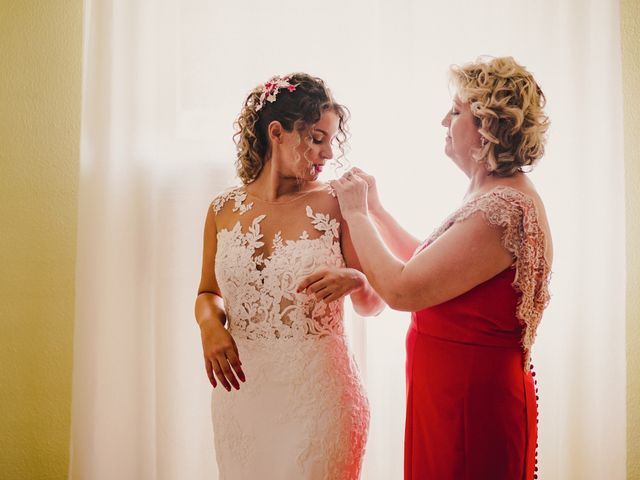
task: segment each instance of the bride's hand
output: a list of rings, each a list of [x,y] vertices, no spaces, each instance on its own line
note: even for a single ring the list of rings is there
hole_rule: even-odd
[[[341,212],[343,217],[348,220],[351,215],[359,213],[367,214],[367,193],[368,183],[351,169],[338,179],[330,182],[331,186],[336,193],[338,199]]]
[[[298,293],[304,291],[315,296],[318,300],[322,300],[328,303],[339,299],[362,287],[365,282],[365,276],[359,271],[352,268],[323,268],[305,277],[299,284],[297,288]]]
[[[219,321],[215,320],[200,326],[205,365],[208,377],[213,387],[217,387],[216,376],[227,391],[231,391],[231,384],[237,391],[240,388],[238,379],[245,383],[245,375],[242,369],[238,351],[236,344],[233,338],[226,328]]]

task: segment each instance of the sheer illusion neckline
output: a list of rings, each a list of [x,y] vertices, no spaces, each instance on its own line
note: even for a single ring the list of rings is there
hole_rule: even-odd
[[[246,189],[246,187],[242,187],[242,191],[249,197],[262,203],[274,205],[284,205],[292,203],[306,197],[311,193],[323,191],[322,189],[309,190],[298,194],[294,197],[290,199],[286,200],[276,200],[274,201],[266,200],[253,194]]]
[[[237,220],[232,229],[223,228],[218,231],[218,237],[222,236],[233,238],[235,243],[239,243],[250,250],[253,263],[258,271],[262,272],[279,253],[304,248],[303,246],[317,245],[321,249],[323,245],[331,250],[335,239],[339,239],[339,222],[328,214],[314,211],[308,204],[306,210],[306,215],[310,221],[310,226],[322,233],[319,237],[312,237],[306,229],[295,238],[283,238],[281,229],[277,231],[270,241],[264,238],[261,229],[261,223],[268,215],[263,213],[255,217],[244,233],[241,221]],[[266,246],[270,244],[270,249]]]

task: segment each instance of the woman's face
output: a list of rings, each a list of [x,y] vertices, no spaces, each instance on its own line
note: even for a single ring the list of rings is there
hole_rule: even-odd
[[[456,96],[453,100],[452,108],[448,111],[442,121],[442,125],[447,128],[445,153],[459,165],[464,166],[472,162],[476,163],[472,156],[475,150],[481,148],[481,139],[471,111],[469,103],[464,103]]]
[[[333,158],[332,143],[338,131],[339,123],[339,116],[333,110],[327,110],[322,113],[320,120],[307,132],[311,135],[307,138],[305,132],[283,132],[283,152],[281,166],[281,172],[287,176],[292,176],[305,181],[312,181],[317,179],[327,161]]]

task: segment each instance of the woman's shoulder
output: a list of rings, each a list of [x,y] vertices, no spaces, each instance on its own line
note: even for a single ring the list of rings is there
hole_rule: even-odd
[[[484,195],[501,197],[507,200],[518,202],[527,202],[542,205],[542,199],[533,183],[525,174],[521,174],[517,177],[513,178],[501,178],[488,188]]]
[[[545,205],[533,182],[523,175],[523,177],[514,182],[506,182],[498,184],[488,191],[486,195],[502,199],[503,201],[518,205],[520,209],[529,211],[540,223],[544,230],[548,230],[548,225]]]
[[[320,197],[329,197],[335,199],[337,202],[337,196],[332,186],[327,182],[323,182],[317,181],[310,189],[311,193]]]
[[[234,211],[241,210],[246,210],[248,206],[245,203],[247,192],[243,185],[234,185],[226,188],[216,194],[211,202],[210,206],[214,213],[218,214],[228,202],[232,201],[233,205]]]
[[[328,207],[333,206],[339,207],[337,196],[335,192],[329,183],[323,182],[317,182],[309,191],[307,199],[312,202],[320,205],[324,205]]]
[[[465,201],[459,209],[453,215],[457,217],[465,217],[479,210],[496,215],[505,215],[509,212],[511,216],[520,217],[524,214],[533,215],[541,220],[541,223],[546,224],[546,216],[544,204],[533,183],[524,176],[517,179],[507,178],[501,179],[488,186],[483,190]]]
[[[490,197],[501,197],[507,199],[516,201],[521,200],[533,200],[539,197],[533,183],[527,178],[523,176],[519,176],[515,178],[509,177],[496,179],[485,187],[485,188],[473,197],[477,199]]]
[[[336,194],[328,183],[318,182],[304,195],[304,200],[299,206],[304,208],[307,216],[319,215],[330,221],[334,220],[340,223],[342,218],[338,201]]]
[[[463,219],[477,212],[481,211],[488,223],[506,228],[505,236],[519,237],[521,241],[535,239],[537,244],[544,249],[549,265],[553,257],[553,248],[550,229],[544,204],[533,184],[527,179],[522,182],[507,182],[499,183],[467,203],[458,211],[458,218]]]
[[[543,207],[538,206],[539,197],[534,191],[507,184],[498,184],[467,199],[452,215],[451,222],[458,222],[463,221],[472,216],[482,213],[489,223],[504,226],[521,224],[526,217],[536,217],[536,222],[539,215],[538,210]]]

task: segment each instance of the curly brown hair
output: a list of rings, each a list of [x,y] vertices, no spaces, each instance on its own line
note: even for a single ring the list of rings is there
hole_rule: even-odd
[[[532,74],[510,57],[499,57],[497,58],[482,58],[462,66],[451,66],[451,78],[461,102],[469,102],[479,132],[486,141],[481,149],[475,155],[476,160],[485,162],[490,173],[497,176],[508,177],[528,166],[532,166],[543,156],[549,120],[543,110],[547,100]]]
[[[260,111],[255,110],[265,86],[259,85],[250,92],[235,123],[236,132],[233,136],[237,151],[236,168],[238,176],[244,184],[249,184],[258,177],[266,161],[270,158],[271,150],[266,129],[272,121],[278,121],[286,131],[290,132],[295,129],[300,135],[301,140],[310,144],[312,139],[310,133],[312,126],[320,120],[322,113],[328,110],[335,112],[339,119],[338,130],[336,139],[340,153],[336,160],[339,164],[344,155],[349,134],[347,124],[349,112],[345,106],[336,103],[330,91],[322,79],[303,73],[288,74],[290,84],[296,85],[295,91],[280,89],[275,102],[265,102]]]

